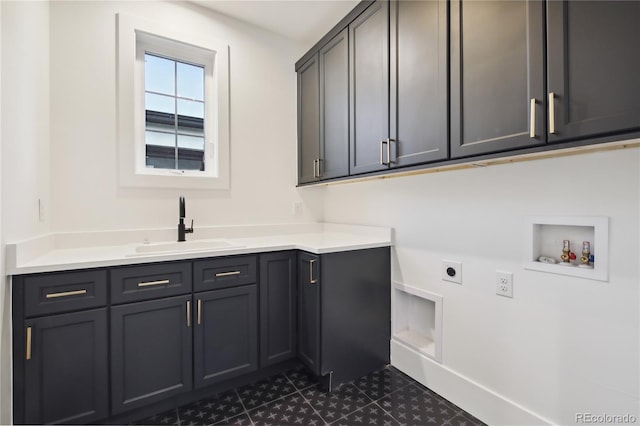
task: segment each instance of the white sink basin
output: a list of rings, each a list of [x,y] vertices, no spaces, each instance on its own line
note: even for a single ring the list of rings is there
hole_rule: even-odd
[[[192,251],[207,251],[224,250],[245,247],[223,240],[192,240],[194,241],[176,242],[171,242],[149,243],[137,245],[135,248],[135,253],[131,254],[132,256],[159,253],[176,253]]]

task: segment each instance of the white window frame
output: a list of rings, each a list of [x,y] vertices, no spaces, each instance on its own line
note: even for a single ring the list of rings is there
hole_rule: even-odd
[[[162,24],[123,14],[117,14],[118,56],[118,122],[120,185],[130,187],[173,188],[188,189],[229,189],[229,83],[228,46],[202,34],[180,33]],[[205,65],[205,171],[146,168],[144,55],[146,50],[178,60]]]

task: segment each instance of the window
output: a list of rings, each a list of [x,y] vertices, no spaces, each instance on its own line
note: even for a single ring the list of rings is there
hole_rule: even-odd
[[[145,68],[145,164],[147,168],[153,168],[177,170],[192,170],[205,171],[205,138],[204,115],[205,108],[204,91],[204,66],[191,64],[145,52],[144,56]]]
[[[229,181],[228,76],[228,47],[201,35],[177,34],[161,25],[119,14],[118,19],[118,94],[121,182],[125,186],[138,186],[178,188],[227,189]]]

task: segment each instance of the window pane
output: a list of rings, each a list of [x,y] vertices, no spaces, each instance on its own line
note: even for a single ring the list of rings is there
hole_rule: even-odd
[[[204,123],[203,119],[190,117],[180,115],[178,121],[178,126],[177,133],[182,134],[194,136],[204,137]]]
[[[145,130],[150,131],[169,133],[173,134],[174,132],[175,134],[175,127],[173,123],[171,125],[167,125],[162,123],[158,123],[150,121],[150,117],[148,116],[151,114],[148,114],[147,119]],[[173,117],[172,114],[171,117]]]
[[[171,114],[175,114],[175,98],[170,96],[152,94],[147,92],[145,95],[145,109],[148,110],[162,112]]]
[[[145,54],[145,89],[148,91],[163,93],[171,95],[175,95],[175,61],[159,57],[149,54]]]
[[[198,137],[182,135],[178,135],[178,148],[187,148],[191,149],[204,151],[204,137]]]
[[[200,66],[196,66],[179,62],[177,64],[177,96],[180,97],[203,101],[204,99],[204,68]]]
[[[146,145],[164,146],[173,147],[175,146],[175,135],[171,133],[163,133],[151,131],[145,131],[145,141]]]
[[[146,147],[146,167],[148,168],[171,169],[175,169],[175,148],[161,147],[153,146],[151,145]]]
[[[199,101],[191,101],[182,99],[178,99],[178,114],[191,117],[204,118],[204,103]]]
[[[179,148],[178,153],[178,168],[181,170],[197,170],[204,171],[204,152],[199,150],[192,150],[185,148]]]

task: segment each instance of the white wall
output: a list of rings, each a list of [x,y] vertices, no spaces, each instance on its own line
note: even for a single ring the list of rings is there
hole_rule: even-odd
[[[196,231],[200,225],[299,222],[314,220],[311,208],[305,208],[302,216],[294,217],[292,211],[293,202],[301,200],[296,189],[296,82],[294,64],[300,49],[289,40],[193,5],[163,2],[73,2],[56,1],[51,3],[51,122],[52,230],[58,231],[172,227],[177,224],[177,199],[180,194],[186,195],[188,219],[194,218]],[[231,187],[229,191],[192,191],[123,188],[118,185],[116,123],[116,58],[115,15],[118,11],[162,23],[181,31],[207,32],[230,46]]]
[[[329,222],[390,226],[396,229],[392,276],[395,280],[443,295],[443,366],[450,370],[557,424],[574,424],[576,412],[619,414],[631,413],[639,419],[639,288],[640,148],[482,168],[333,186],[326,189],[324,219]],[[522,266],[525,230],[524,219],[528,215],[608,216],[610,220],[610,281],[604,282],[524,270]],[[414,368],[420,361],[399,355],[399,368],[412,371],[436,391],[441,391],[491,424],[505,423],[504,413],[495,412],[499,407],[481,406],[462,389],[449,395],[453,376],[444,374],[442,380]],[[463,261],[463,286],[441,281],[441,259]],[[495,273],[497,269],[514,272],[514,299],[509,299],[495,295]]]
[[[46,207],[50,201],[49,133],[49,6],[47,2],[2,2],[3,15],[2,30],[2,110],[3,114],[2,141],[3,158],[2,177],[3,215],[2,219],[3,237],[7,241],[31,237],[49,231],[48,221],[39,222],[38,199],[42,199]]]
[[[38,198],[48,205],[50,200],[49,131],[49,4],[45,2],[12,2],[4,1],[0,3],[1,17],[1,110],[1,186],[0,190],[2,258],[0,269],[0,276],[4,276],[4,242],[35,236],[49,231],[49,221],[39,221],[38,210]],[[11,424],[11,375],[10,298],[9,285],[4,285],[0,294],[0,424]]]

